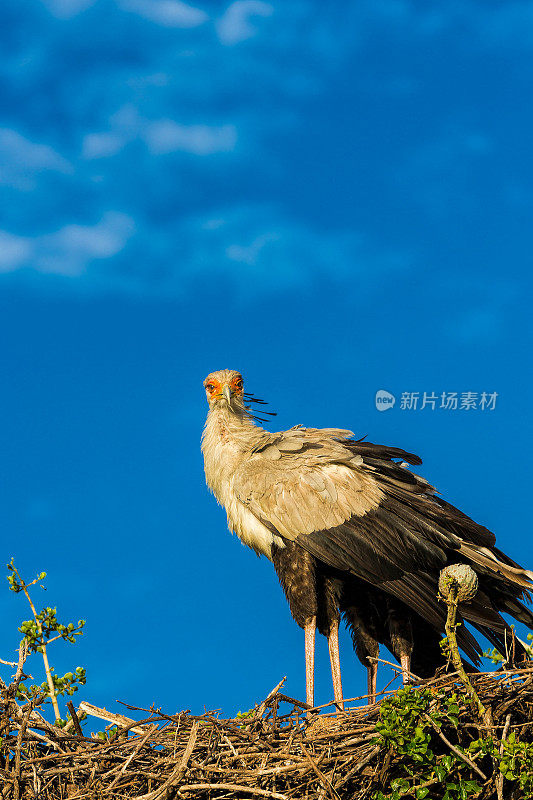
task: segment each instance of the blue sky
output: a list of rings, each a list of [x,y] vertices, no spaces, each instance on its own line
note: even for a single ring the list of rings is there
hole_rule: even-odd
[[[174,0],[20,0],[2,5],[0,72],[0,321],[3,347],[1,512],[7,562],[12,555],[24,573],[49,572],[47,602],[68,618],[87,618],[86,633],[74,652],[57,648],[57,671],[82,663],[88,671],[87,699],[110,708],[116,699],[173,710],[219,708],[228,715],[250,706],[286,675],[289,694],[304,696],[302,634],[292,621],[271,565],[245,549],[227,533],[224,514],[205,490],[199,441],[206,408],[201,380],[215,368],[241,369],[248,387],[279,412],[273,427],[337,425],[416,452],[424,458],[423,473],[454,503],[496,532],[500,546],[527,566],[533,564],[527,497],[530,474],[530,294],[533,173],[530,153],[533,2],[383,2],[331,3],[249,0],[191,5]],[[494,410],[400,409],[401,392],[498,392]],[[20,598],[4,592],[2,659],[16,646],[15,621],[27,615]],[[365,675],[345,636],[342,652],[347,696],[364,692]],[[326,648],[319,644],[317,701],[331,699]],[[379,388],[396,394],[396,407],[380,414],[373,401]]]

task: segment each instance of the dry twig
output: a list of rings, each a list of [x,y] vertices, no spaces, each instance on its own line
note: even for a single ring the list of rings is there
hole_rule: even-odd
[[[258,705],[252,715],[226,720],[211,711],[197,717],[186,712],[170,715],[154,709],[135,709],[146,718],[135,720],[83,702],[79,708],[119,727],[119,734],[110,741],[70,734],[48,723],[39,712],[21,708],[12,701],[4,705],[2,754],[8,771],[0,771],[0,796],[12,800],[62,800],[67,797],[71,800],[164,800],[172,795],[187,800],[247,799],[294,800],[301,797],[310,800],[370,800],[379,787],[387,794],[393,776],[401,774],[400,757],[381,745],[375,726],[380,707],[361,704],[335,717],[335,725],[325,725],[318,735],[307,727],[305,705],[280,693],[281,684]],[[435,746],[451,752],[464,764],[463,772],[485,780],[486,759],[482,768],[462,752],[472,739],[471,730],[482,727],[484,734],[503,742],[511,728],[509,707],[522,740],[531,742],[533,722],[533,685],[530,666],[525,669],[476,675],[476,689],[484,705],[492,710],[495,725],[480,725],[475,711],[467,701],[461,705],[459,728],[432,726]],[[456,672],[423,683],[441,696],[454,696],[461,684]],[[485,782],[482,800],[502,800],[506,795],[495,758],[494,770]],[[429,788],[437,782],[431,779],[417,788]]]

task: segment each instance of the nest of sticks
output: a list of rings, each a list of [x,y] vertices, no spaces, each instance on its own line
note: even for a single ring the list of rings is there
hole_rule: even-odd
[[[223,720],[215,711],[196,716],[186,711],[167,715],[159,709],[126,708],[144,718],[136,720],[82,703],[76,713],[71,703],[72,727],[66,731],[49,724],[39,712],[4,697],[1,721],[0,798],[47,800],[94,798],[133,798],[137,800],[251,798],[281,799],[304,798],[370,800],[381,791],[387,796],[395,776],[402,774],[402,757],[385,745],[376,728],[384,698],[392,694],[392,689],[384,690],[375,705],[363,705],[365,698],[355,698],[342,713],[324,707],[311,714],[304,704],[283,694],[281,683],[260,703],[245,715]],[[435,728],[433,747],[443,753],[465,747],[473,737],[495,735],[501,742],[512,730],[522,742],[533,742],[533,661],[524,668],[477,674],[470,679],[490,716],[482,723],[456,674],[446,674],[421,684],[443,697],[457,693],[460,725]],[[483,759],[464,767],[483,787],[475,796],[483,799],[523,798],[511,782],[506,780]],[[77,720],[82,711],[107,722],[106,740],[97,735],[85,736]],[[436,780],[423,797],[440,798],[444,793]]]

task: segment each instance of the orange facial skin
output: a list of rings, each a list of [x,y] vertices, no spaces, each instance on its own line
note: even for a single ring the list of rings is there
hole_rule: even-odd
[[[205,387],[207,395],[209,399],[214,399],[221,395],[222,389],[220,382],[215,380],[210,380]]]
[[[243,381],[241,377],[236,376],[230,383],[230,388],[234,394],[242,396],[243,392]]]
[[[243,394],[243,381],[241,376],[237,373],[232,376],[230,380],[221,380],[215,377],[216,373],[208,377],[204,382],[204,384],[208,400],[212,401],[222,397],[224,388],[226,385],[230,388],[231,394],[242,398]]]

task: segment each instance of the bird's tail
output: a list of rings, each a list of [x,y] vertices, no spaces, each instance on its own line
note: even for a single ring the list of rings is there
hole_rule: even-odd
[[[526,591],[533,591],[533,571],[525,569],[521,567],[495,548],[491,549],[484,546],[477,545],[463,541],[460,546],[459,551],[471,562],[478,567],[477,571],[485,574],[489,574],[501,580],[504,579]]]

